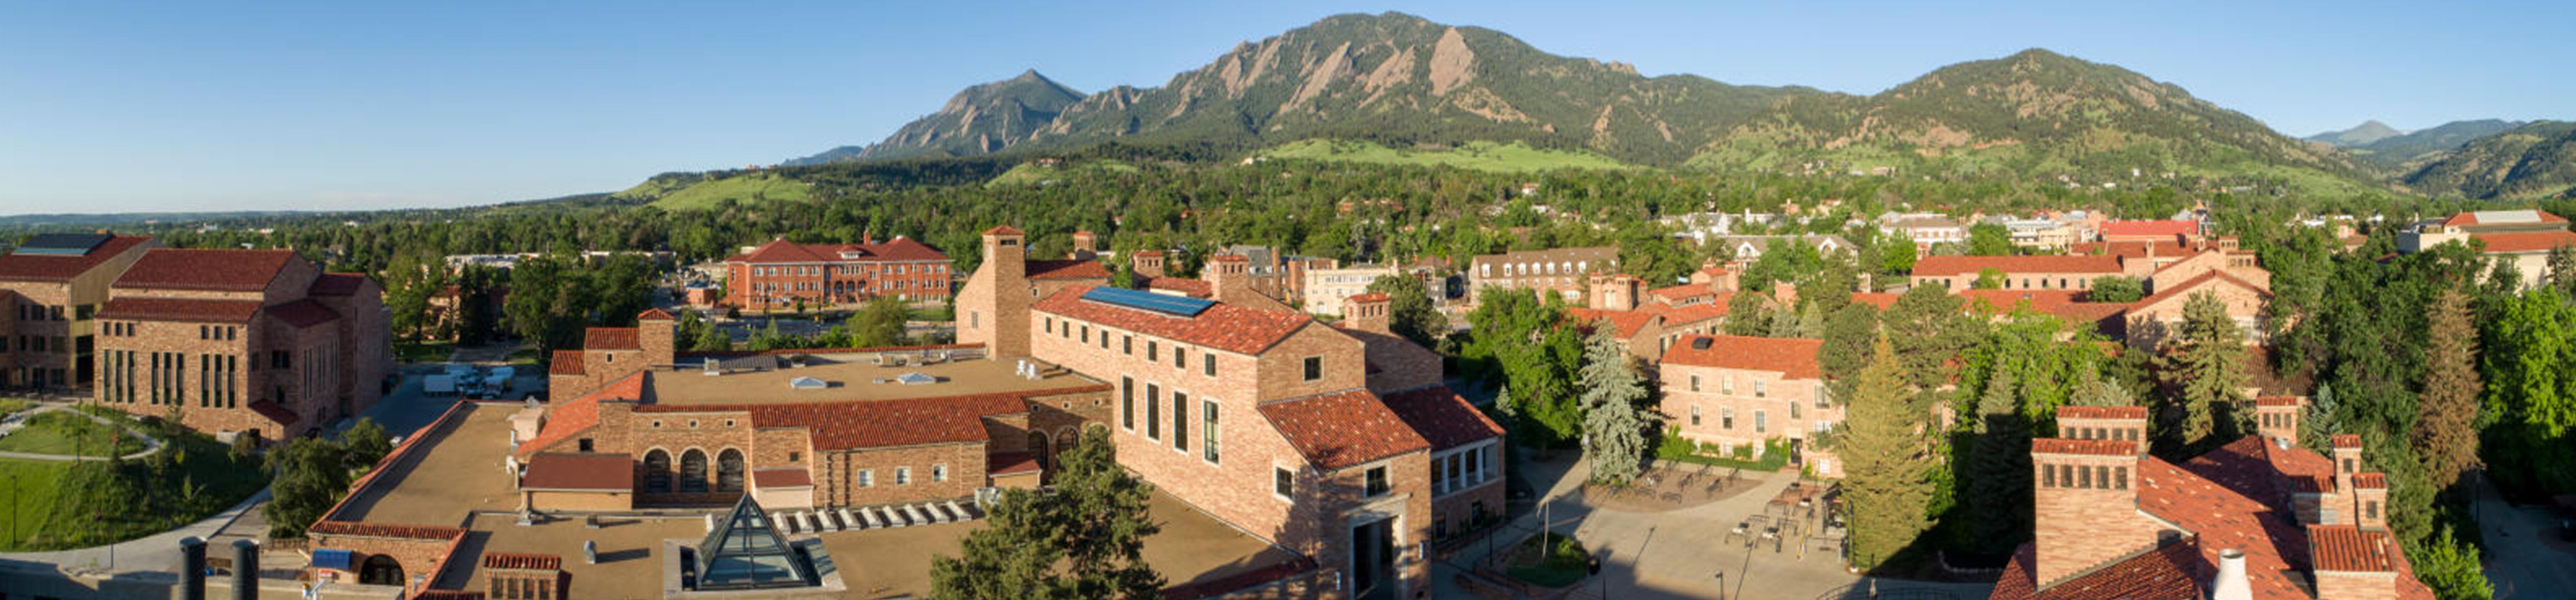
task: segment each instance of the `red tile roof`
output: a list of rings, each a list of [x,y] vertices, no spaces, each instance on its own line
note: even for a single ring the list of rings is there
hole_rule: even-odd
[[[113,236],[85,254],[76,256],[8,253],[0,255],[0,280],[15,281],[68,281],[137,246],[150,242],[153,238],[146,236]]]
[[[2116,440],[2057,439],[2046,438],[2032,440],[2031,453],[2035,455],[2042,454],[2069,454],[2103,456],[2134,456],[2138,454],[2137,444],[2130,441]]]
[[[2178,236],[2196,234],[2199,230],[2197,222],[2186,220],[2129,220],[2125,221],[2108,221],[2101,224],[2098,228],[2099,233],[2106,238],[2114,236]]]
[[[2361,442],[2360,437],[2356,434],[2339,434],[2331,436],[2330,440],[2332,447],[2337,449],[2352,448],[2361,448]]]
[[[527,490],[602,491],[630,492],[634,490],[634,462],[631,456],[621,453],[540,453],[530,458],[525,472],[520,482],[520,489]]]
[[[1382,397],[1383,403],[1418,434],[1431,444],[1432,450],[1444,450],[1503,436],[1505,430],[1444,384],[1390,393]]]
[[[2057,418],[2065,419],[2146,419],[2149,411],[2144,406],[2062,406],[2057,409]]]
[[[338,320],[341,315],[324,305],[310,298],[267,307],[265,311],[272,316],[292,327],[300,329],[316,326]]]
[[[2069,254],[2082,255],[2105,255],[2125,259],[2133,259],[2151,257],[2183,257],[2189,254],[2188,249],[2177,239],[2145,241],[2080,242],[2069,245]]]
[[[638,329],[631,327],[618,328],[600,327],[592,327],[585,330],[583,350],[640,350],[640,339]]]
[[[2256,400],[2258,407],[2295,407],[2301,405],[2301,400],[2296,397],[2276,396],[2258,397]]]
[[[1207,299],[1213,297],[1213,283],[1204,280],[1172,277],[1143,277],[1147,289],[1178,292],[1193,298]]]
[[[2566,231],[2549,231],[2545,232],[2473,234],[2473,237],[2484,242],[2484,251],[2488,253],[2507,253],[2544,252],[2560,246],[2576,245],[2576,232]]]
[[[756,470],[752,472],[754,487],[767,489],[813,487],[814,483],[808,470],[800,467],[783,467]]]
[[[1355,302],[1391,302],[1391,296],[1385,293],[1372,292],[1355,295],[1344,300]]]
[[[148,321],[219,323],[248,323],[260,310],[261,302],[253,300],[218,300],[127,297],[111,299],[95,317],[102,319]]]
[[[1432,445],[1375,395],[1363,389],[1345,391],[1260,404],[1258,410],[1316,469],[1331,471],[1407,453],[1429,449]]]
[[[1025,232],[1014,227],[1006,225],[1001,225],[989,229],[983,232],[982,235],[1025,235]]]
[[[1035,280],[1066,279],[1107,279],[1112,275],[1103,264],[1096,260],[1029,260],[1024,263],[1024,272],[1026,277]]]
[[[1578,322],[1588,324],[1607,324],[1619,338],[1634,338],[1645,326],[1656,323],[1660,315],[1647,311],[1622,311],[1600,310],[1585,308],[1568,308],[1567,313]]]
[[[1218,302],[1192,318],[1110,305],[1081,299],[1092,287],[1076,285],[1068,287],[1039,301],[1034,309],[1064,317],[1241,354],[1257,354],[1314,322],[1311,316],[1296,311],[1266,310]]]
[[[2391,556],[2395,550],[2387,530],[2364,530],[2355,525],[2310,525],[2307,530],[2316,570],[2323,572],[2365,572],[2382,573],[2395,571]]]
[[[2479,213],[2474,211],[2459,213],[2444,221],[2443,225],[2456,226],[2475,225],[2482,224],[2478,217]],[[2567,223],[2567,219],[2546,211],[2532,210],[2537,223]]]
[[[987,475],[998,476],[1042,471],[1042,467],[1034,454],[1025,452],[1002,452],[987,454]]]
[[[666,321],[677,320],[672,314],[657,307],[658,308],[652,308],[638,314],[637,319],[639,322],[650,321]]]
[[[1677,340],[1662,356],[1661,364],[1741,369],[1781,373],[1788,379],[1821,379],[1821,370],[1817,362],[1817,354],[1823,340],[1795,338],[1769,338],[1738,336],[1688,335]],[[1710,340],[1707,348],[1698,348],[1698,340]]]
[[[548,408],[543,425],[536,436],[518,446],[513,452],[524,457],[587,431],[599,423],[599,403],[606,400],[640,400],[643,395],[644,373],[635,373],[606,385],[600,389],[572,400],[560,402]]]
[[[1911,274],[1918,276],[1946,276],[1978,274],[1991,267],[2007,274],[2046,274],[2069,273],[2092,274],[2115,274],[2123,272],[2117,258],[2106,256],[2071,255],[2067,256],[1929,256],[1918,260]]]
[[[881,243],[857,244],[797,244],[781,238],[747,252],[727,257],[723,262],[760,264],[932,261],[943,261],[949,259],[937,249],[905,237],[898,237]]]
[[[552,354],[552,359],[549,364],[549,375],[560,375],[579,376],[585,373],[584,354],[579,350],[555,350]]]
[[[2352,480],[2355,489],[2378,489],[2383,490],[2388,489],[2385,473],[2377,472],[2354,473]]]
[[[488,552],[483,555],[480,564],[481,568],[494,569],[537,570],[560,570],[561,559],[558,555],[496,552]]]
[[[1709,285],[1701,284],[1681,284],[1672,286],[1647,290],[1648,294],[1668,300],[1675,300],[1712,294],[1714,290]]]
[[[317,277],[308,288],[308,294],[316,296],[349,296],[358,293],[369,281],[368,277],[361,273],[326,273]]]
[[[412,600],[487,600],[483,592],[460,590],[436,589],[426,589],[412,595]]]
[[[292,251],[276,249],[263,250],[227,249],[179,249],[157,248],[148,251],[118,278],[113,287],[122,288],[151,288],[226,291],[258,291],[266,288],[295,256]]]
[[[2026,566],[2036,564],[2035,544],[2024,544],[1998,580],[1990,599],[2045,598],[2051,600],[2201,600],[2205,598],[2205,578],[2199,574],[2199,548],[2191,542],[2170,543],[2136,556],[2108,564],[2052,585],[2043,593],[2033,588],[2038,583]]]
[[[2220,270],[2211,270],[2164,289],[2160,289],[2154,294],[2130,305],[2142,307],[2177,298],[2186,298],[2205,286],[2221,284],[2233,285],[2253,291],[2260,296],[2268,298],[2271,294],[2267,287],[2254,284]]]
[[[1850,301],[1857,303],[1864,303],[1874,306],[1883,311],[1891,308],[1902,294],[1892,293],[1854,292]]]
[[[1678,307],[1655,305],[1642,310],[1659,314],[1663,317],[1666,324],[1677,327],[1695,324],[1723,318],[1730,314],[1731,308],[1728,302],[1715,302]],[[1726,298],[1731,299],[1733,293],[1727,293]]]
[[[308,532],[316,534],[405,539],[434,540],[446,541],[460,538],[466,534],[466,530],[452,527],[324,520],[316,523],[308,528]]]

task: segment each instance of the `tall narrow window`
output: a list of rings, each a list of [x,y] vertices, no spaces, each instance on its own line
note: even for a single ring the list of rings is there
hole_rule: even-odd
[[[1218,410],[1215,400],[1203,400],[1201,410],[1202,431],[1201,444],[1203,459],[1211,463],[1220,462],[1219,447]]]
[[[1217,367],[1214,354],[1211,352],[1202,352],[1202,366],[1203,374],[1210,377],[1217,376]]]
[[[1129,377],[1121,377],[1120,391],[1121,397],[1121,428],[1132,432],[1135,428],[1135,392],[1133,379]]]
[[[1160,390],[1158,384],[1148,383],[1146,387],[1145,398],[1145,414],[1146,438],[1160,440]]]
[[[1172,439],[1173,447],[1177,450],[1187,450],[1187,434],[1189,423],[1187,416],[1188,397],[1186,393],[1175,390],[1172,396]]]

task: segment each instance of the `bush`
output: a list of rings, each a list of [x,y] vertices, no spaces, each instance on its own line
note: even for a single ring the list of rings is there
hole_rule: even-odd
[[[1677,428],[1667,428],[1656,444],[1656,458],[1670,461],[1705,464],[1759,471],[1775,471],[1788,463],[1791,441],[1781,438],[1771,438],[1763,443],[1760,457],[1754,457],[1754,446],[1749,444],[1727,448],[1711,444],[1698,444],[1679,436]]]
[[[1506,570],[1511,577],[1531,584],[1553,588],[1563,588],[1580,581],[1587,575],[1591,557],[1583,546],[1572,538],[1551,532],[1546,532],[1540,535],[1525,538],[1519,546],[1525,558],[1532,552],[1540,552],[1537,564],[1521,564],[1517,562]]]

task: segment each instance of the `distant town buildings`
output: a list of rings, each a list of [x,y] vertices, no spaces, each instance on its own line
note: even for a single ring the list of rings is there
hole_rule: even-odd
[[[1928,254],[1934,245],[1963,243],[1967,241],[1967,227],[1959,221],[1943,215],[1928,213],[1891,213],[1879,216],[1879,229],[1882,234],[1913,241],[1916,245],[1918,254]]]
[[[1353,296],[1368,293],[1367,287],[1382,277],[1402,275],[1415,277],[1424,283],[1427,297],[1436,303],[1447,297],[1447,279],[1428,269],[1407,269],[1392,265],[1363,263],[1335,268],[1312,268],[1304,270],[1303,297],[1301,308],[1307,312],[1322,315],[1340,316],[1341,300]]]
[[[1545,293],[1555,293],[1567,300],[1579,300],[1585,289],[1585,275],[1591,273],[1617,273],[1619,268],[1618,248],[1614,246],[1591,247],[1509,252],[1497,255],[1482,255],[1472,258],[1467,274],[1470,298],[1490,287],[1533,290]]]
[[[1702,243],[1723,246],[1734,260],[1749,263],[1760,259],[1773,243],[1803,244],[1812,247],[1819,256],[1830,257],[1841,251],[1855,253],[1860,249],[1839,235],[1821,234],[1799,234],[1795,235],[1738,235],[1716,236],[1705,238]]]
[[[950,296],[950,259],[934,247],[900,236],[887,241],[852,244],[798,244],[782,238],[724,259],[729,289],[722,302],[745,311],[767,311],[802,307],[819,308],[860,304],[879,297],[890,297],[909,302],[943,301]]]
[[[2576,232],[2570,232],[2568,219],[2542,211],[2522,209],[2518,210],[2464,212],[2445,219],[2417,223],[2399,234],[2398,248],[2401,253],[2415,253],[2445,243],[2458,242],[2480,248],[2489,257],[2510,265],[2519,272],[2524,289],[2550,284],[2552,275],[2547,263],[2547,255],[2554,247],[2576,245]]]

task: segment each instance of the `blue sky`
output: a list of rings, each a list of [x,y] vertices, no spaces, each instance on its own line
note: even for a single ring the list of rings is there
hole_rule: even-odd
[[[2187,2],[2166,4],[2045,2],[1962,4],[1891,2],[1777,3],[1251,2],[631,3],[528,2],[92,3],[0,1],[0,214],[179,210],[344,209],[481,204],[621,189],[659,172],[755,165],[881,138],[965,86],[1034,69],[1086,93],[1121,83],[1152,87],[1233,47],[1338,13],[1394,10],[1512,33],[1546,52],[1629,62],[1648,75],[1692,73],[1731,83],[1806,86],[1872,94],[1942,65],[2040,47],[2136,70],[2300,136],[2376,118],[2404,130],[2468,118],[2576,118],[2576,74],[2562,27],[2576,21],[2576,3]]]

